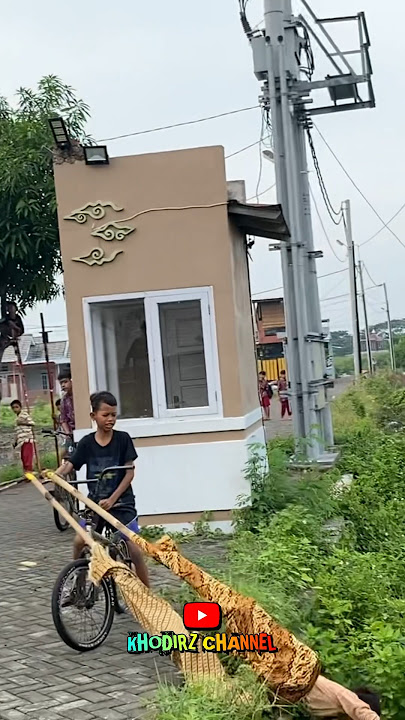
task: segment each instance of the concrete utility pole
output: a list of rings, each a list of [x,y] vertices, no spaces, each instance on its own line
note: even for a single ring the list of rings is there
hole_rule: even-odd
[[[278,200],[281,204],[290,230],[290,241],[280,243],[286,315],[287,345],[287,358],[296,445],[297,449],[305,452],[307,461],[326,466],[331,466],[336,458],[330,407],[327,395],[327,385],[331,383],[327,375],[325,349],[326,337],[323,332],[315,260],[323,255],[314,249],[311,216],[305,136],[312,126],[310,116],[360,107],[374,107],[370,80],[371,70],[368,60],[368,37],[363,14],[349,18],[333,19],[333,22],[353,20],[358,30],[362,75],[356,74],[322,25],[332,19],[318,20],[304,0],[303,4],[332,46],[330,53],[321,45],[333,67],[333,74],[313,83],[314,62],[310,46],[309,31],[318,40],[315,32],[304,18],[292,16],[291,0],[264,0],[264,16],[265,30],[251,30],[246,17],[246,2],[241,1],[241,20],[252,47],[255,75],[263,84],[260,99],[264,114],[271,125]],[[334,106],[306,108],[312,102],[311,91],[328,88]],[[369,99],[359,102],[358,84],[367,83]],[[338,104],[342,98],[349,101],[342,106]]]
[[[369,329],[367,309],[366,298],[364,288],[363,275],[362,268],[362,264],[360,261],[358,266],[360,279],[361,291],[363,306],[364,319],[365,327],[365,337],[367,354],[368,362],[368,366],[370,374],[372,374],[374,369],[373,366],[371,349],[370,340],[370,333]]]
[[[389,304],[386,283],[383,283],[385,298],[387,316],[387,320],[389,340],[390,353],[391,365],[392,372],[396,372],[396,367],[395,352],[394,348],[392,328],[390,314]]]
[[[352,320],[353,348],[355,380],[361,376],[362,369],[361,352],[361,346],[357,289],[356,268],[355,257],[355,250],[352,235],[351,217],[350,200],[346,200],[342,204],[345,231],[348,250],[349,275],[350,285],[351,310]]]

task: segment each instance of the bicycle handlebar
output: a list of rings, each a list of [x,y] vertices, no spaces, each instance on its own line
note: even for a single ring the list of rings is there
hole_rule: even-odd
[[[72,442],[73,440],[72,435],[71,435],[60,430],[56,430],[46,429],[42,428],[44,429],[41,429],[41,433],[45,435],[49,435],[54,437],[58,435],[61,435],[67,437],[72,438]]]
[[[101,472],[99,478],[93,479],[75,480],[71,480],[68,482],[72,485],[91,483],[97,483],[101,481],[108,472],[111,472],[121,470],[129,471],[134,469],[134,465],[129,466],[111,466],[107,468]]]

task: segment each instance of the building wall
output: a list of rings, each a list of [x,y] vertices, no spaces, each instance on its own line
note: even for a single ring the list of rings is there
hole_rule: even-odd
[[[74,376],[74,396],[78,428],[89,427],[89,385],[82,303],[83,297],[188,287],[213,286],[224,417],[239,417],[245,414],[245,409],[254,407],[254,391],[239,384],[238,364],[234,362],[240,348],[234,310],[235,295],[232,274],[232,241],[228,226],[223,148],[210,147],[147,155],[113,158],[108,166],[90,167],[82,163],[55,165],[55,174],[62,253],[65,281],[72,371]],[[92,267],[72,261],[73,257],[82,256],[98,245],[98,240],[90,235],[91,226],[96,227],[101,221],[82,224],[62,219],[77,208],[96,200],[111,201],[125,210],[118,217],[129,217],[154,207],[160,208],[225,203],[215,208],[151,212],[139,216],[132,221],[137,229],[121,243],[99,243],[109,250],[118,247],[124,251],[110,264]],[[118,216],[108,210],[102,224]],[[247,373],[243,383],[250,385]]]
[[[71,363],[73,375],[77,441],[91,430],[89,416],[89,392],[95,390],[88,350],[92,345],[88,321],[84,314],[86,299],[121,295],[193,288],[212,288],[213,299],[212,314],[215,321],[214,351],[218,356],[221,395],[218,415],[195,415],[190,407],[189,417],[140,421],[120,420],[116,426],[131,433],[139,453],[134,484],[140,516],[151,522],[174,526],[196,517],[196,513],[215,511],[219,523],[228,523],[240,493],[249,492],[244,472],[251,442],[265,442],[257,391],[257,380],[246,257],[243,239],[228,221],[223,148],[211,147],[131,157],[113,158],[108,166],[90,167],[82,163],[55,165],[55,173],[62,254],[65,280]],[[123,212],[107,211],[106,217],[81,224],[63,218],[83,206],[101,201],[124,208]],[[105,242],[90,234],[96,227],[121,218],[137,228],[122,241]],[[75,257],[87,255],[97,246],[111,253],[115,248],[124,250],[113,262],[93,267],[73,261]],[[157,212],[149,211],[154,208],[167,208]]]
[[[236,334],[237,354],[234,361],[238,364],[238,369],[242,390],[242,414],[246,414],[257,408],[258,398],[257,384],[251,383],[251,378],[256,375],[256,354],[254,336],[254,327],[252,317],[252,309],[250,295],[248,262],[244,239],[236,228],[230,228],[232,241],[232,265],[234,309],[236,321]]]

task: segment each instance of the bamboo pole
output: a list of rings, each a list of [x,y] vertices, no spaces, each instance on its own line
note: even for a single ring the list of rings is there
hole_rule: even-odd
[[[78,500],[82,502],[130,540],[136,544],[144,551],[160,561],[158,551],[153,544],[149,543],[134,532],[129,529],[99,505],[83,494],[64,479],[52,472],[47,470],[42,472],[43,476],[63,488]],[[71,516],[67,512],[67,516],[63,515],[70,523],[74,527],[80,527],[77,522],[73,525]],[[25,476],[32,481],[32,477],[36,478],[29,473]],[[81,536],[84,537],[81,531]]]
[[[48,382],[48,388],[50,399],[51,408],[53,424],[55,432],[58,429],[55,417],[54,388],[51,373],[48,346],[48,334],[45,329],[44,316],[42,312],[40,315],[41,325],[42,339],[44,350]],[[57,436],[54,437],[55,445],[55,449],[58,468],[60,465],[60,457],[58,440]]]
[[[35,476],[33,473],[26,473],[25,476],[39,491],[43,496],[62,517],[67,520],[74,530],[80,535],[87,545],[91,548],[95,543],[94,539],[91,536],[85,529],[80,526],[76,519],[72,517],[68,511],[59,503]],[[44,474],[52,475],[59,479],[59,477],[46,471]],[[65,489],[72,489],[67,482],[68,488]]]

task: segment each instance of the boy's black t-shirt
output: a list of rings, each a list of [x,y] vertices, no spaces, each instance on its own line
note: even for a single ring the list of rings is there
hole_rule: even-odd
[[[91,433],[80,440],[75,451],[69,459],[76,471],[87,465],[86,479],[97,479],[103,470],[112,466],[119,466],[130,465],[138,456],[132,441],[128,433],[114,430],[112,438],[108,445],[104,446],[99,445],[95,438],[95,433]],[[93,483],[88,484],[90,498],[97,502],[102,499],[109,498],[122,481],[125,475],[125,470],[108,473],[99,484]],[[135,502],[131,484],[118,500],[119,504],[128,507],[135,508]]]

